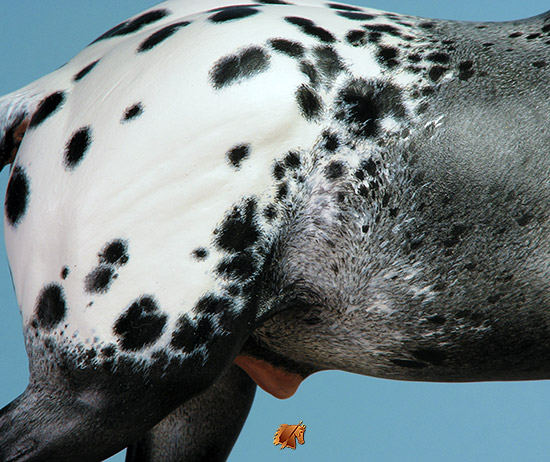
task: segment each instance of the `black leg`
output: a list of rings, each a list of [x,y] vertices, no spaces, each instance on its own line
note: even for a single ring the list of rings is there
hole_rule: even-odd
[[[112,363],[87,363],[83,355],[72,357],[60,354],[58,350],[33,346],[29,351],[31,370],[29,385],[23,394],[0,411],[0,462],[98,462],[114,454],[138,439],[178,407],[210,387],[233,361],[241,346],[243,332],[237,335],[211,336],[207,356],[192,355],[182,360],[172,355],[160,353],[147,363],[121,356],[114,358]],[[229,403],[234,400],[239,411],[238,423],[231,424],[241,428],[252,401],[255,384],[241,371],[226,374],[226,379],[206,393],[205,401],[220,399],[220,405],[227,414],[222,420],[229,421],[232,411]],[[239,432],[234,430],[234,436],[223,442],[229,452]],[[206,416],[204,422],[198,422],[207,433],[211,423]],[[205,404],[199,399],[190,401],[201,406]],[[199,440],[202,435],[198,432],[193,434]],[[198,410],[193,418],[199,420]]]
[[[205,461],[214,462],[226,460],[239,434],[248,414],[254,398],[256,385],[240,367],[232,365],[213,385],[204,392],[179,407],[128,449],[126,462],[194,462]]]

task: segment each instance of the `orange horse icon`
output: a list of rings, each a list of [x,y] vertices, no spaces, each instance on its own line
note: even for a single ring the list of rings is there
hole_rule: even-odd
[[[274,445],[281,444],[281,449],[288,447],[296,450],[296,438],[301,445],[305,444],[304,443],[304,434],[306,429],[306,425],[301,425],[302,421],[297,425],[290,425],[282,424],[279,428],[275,434],[274,439]]]

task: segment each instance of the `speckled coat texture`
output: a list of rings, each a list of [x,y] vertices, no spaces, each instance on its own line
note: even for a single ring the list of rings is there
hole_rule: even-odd
[[[303,378],[322,369],[337,369],[392,379],[446,381],[548,379],[550,375],[549,217],[550,203],[550,14],[510,23],[462,23],[418,18],[317,0],[252,2],[238,6],[224,0],[169,0],[109,30],[57,71],[0,100],[0,162],[13,163],[5,203],[5,238],[30,361],[30,385],[22,396],[0,412],[0,461],[98,461],[129,445],[128,461],[226,460],[252,402],[255,385],[232,361],[241,353]]]

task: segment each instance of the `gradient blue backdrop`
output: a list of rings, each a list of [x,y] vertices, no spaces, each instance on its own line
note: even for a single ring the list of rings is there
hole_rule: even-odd
[[[282,402],[259,390],[251,413],[229,461],[356,461],[500,461],[550,461],[550,382],[456,384],[432,384],[388,381],[337,372],[322,372],[307,379],[293,398]],[[99,0],[89,1],[67,0],[0,0],[0,95],[14,90],[55,69],[67,61],[93,39],[117,23],[155,4],[155,0]],[[549,0],[464,0],[459,2],[430,0],[355,0],[354,4],[426,17],[466,20],[509,20],[540,14],[550,7]],[[0,320],[0,408],[24,391],[28,375],[19,315],[4,251],[0,245]],[[293,451],[288,449],[281,451],[273,446],[272,437],[280,423],[297,424],[301,419],[307,425],[306,444]],[[5,191],[7,174],[5,170],[0,176],[0,189]],[[125,458],[120,454],[108,460],[121,462]]]

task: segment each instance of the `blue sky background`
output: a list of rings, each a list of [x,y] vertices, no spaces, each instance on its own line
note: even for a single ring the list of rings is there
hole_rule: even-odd
[[[550,457],[550,382],[487,383],[473,384],[435,384],[387,381],[337,372],[322,372],[307,379],[293,398],[282,402],[259,390],[252,411],[229,461],[332,461],[336,460],[409,461],[547,461]],[[99,0],[89,1],[67,0],[2,0],[0,20],[0,95],[14,90],[62,65],[100,34],[130,16],[157,3],[153,0]],[[436,0],[355,0],[354,4],[426,17],[467,20],[510,20],[539,14],[550,8],[549,0],[463,0],[459,2]],[[0,408],[24,391],[28,378],[27,362],[20,325],[20,319],[2,244],[0,254]],[[307,425],[306,444],[295,451],[276,449],[272,443],[273,434],[281,423],[298,424],[301,419]],[[5,190],[8,175],[5,170],[0,176],[0,189]],[[120,453],[108,461],[121,461],[125,458]]]

